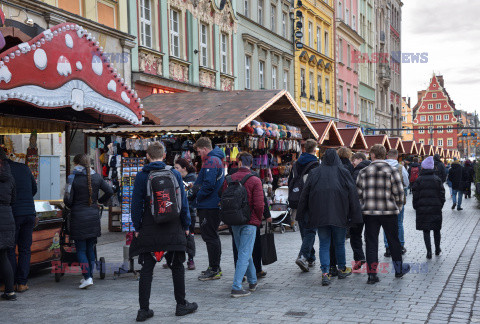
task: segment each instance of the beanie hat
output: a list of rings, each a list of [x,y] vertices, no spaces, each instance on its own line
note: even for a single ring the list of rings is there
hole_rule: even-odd
[[[434,160],[432,156],[428,156],[421,164],[421,167],[424,169],[434,169]]]

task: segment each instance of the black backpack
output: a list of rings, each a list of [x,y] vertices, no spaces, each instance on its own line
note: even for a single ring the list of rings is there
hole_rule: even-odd
[[[244,225],[248,223],[250,219],[251,213],[249,204],[247,191],[244,185],[248,179],[255,174],[247,174],[241,181],[233,180],[231,176],[226,176],[227,186],[222,195],[220,203],[220,219],[227,225]]]
[[[150,202],[150,208],[154,221],[158,224],[171,222],[173,220],[179,217],[182,206],[182,201],[180,187],[177,179],[173,172],[171,166],[166,166],[164,169],[151,171],[149,175],[147,186],[147,196]]]
[[[298,174],[298,161],[292,169],[293,174],[292,179],[288,186],[289,188],[289,192],[288,197],[289,207],[297,210],[304,184],[304,176],[308,173],[310,169],[314,164],[319,163],[316,161],[312,161],[305,166],[301,174]]]

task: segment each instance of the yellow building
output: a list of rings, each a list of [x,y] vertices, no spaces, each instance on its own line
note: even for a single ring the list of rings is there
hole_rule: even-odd
[[[410,129],[413,129],[413,110],[410,106],[410,97],[407,102],[405,97],[403,97],[402,100],[402,128],[406,129],[408,130],[402,131],[402,140],[405,141],[409,141],[414,140],[414,135],[412,130]]]
[[[298,11],[302,11],[302,17],[295,22],[296,27],[299,20],[303,25],[301,30],[303,34],[303,38],[296,38],[296,41],[303,43],[303,48],[300,49],[296,48],[295,55],[295,98],[300,107],[311,120],[330,118],[336,117],[335,104],[335,60],[334,55],[335,51],[334,46],[334,13],[333,0],[304,0],[301,7],[296,10],[295,14],[298,19]]]

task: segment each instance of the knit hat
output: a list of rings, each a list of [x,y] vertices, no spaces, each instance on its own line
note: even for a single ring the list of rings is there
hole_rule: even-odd
[[[428,156],[421,164],[421,167],[424,169],[434,169],[434,160],[432,156]]]

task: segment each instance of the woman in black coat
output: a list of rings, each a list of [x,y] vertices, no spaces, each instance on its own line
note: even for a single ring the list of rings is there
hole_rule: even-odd
[[[434,174],[434,163],[432,157],[429,157],[422,162],[422,169],[419,177],[414,183],[412,188],[413,196],[413,207],[416,211],[416,229],[423,231],[428,260],[432,258],[430,231],[434,231],[435,251],[435,255],[439,255],[441,251],[440,244],[441,236],[440,232],[442,225],[442,211],[445,200],[445,190],[441,179]]]
[[[98,203],[103,204],[107,203],[110,198],[113,194],[113,190],[107,182],[101,176],[91,169],[89,157],[84,154],[80,154],[74,157],[74,162],[75,166],[72,174],[68,177],[64,200],[66,206],[71,208],[70,236],[75,242],[78,260],[81,265],[84,278],[81,282],[79,288],[83,289],[93,285],[92,273],[94,269],[95,261],[94,246],[98,237],[101,235],[100,213]],[[99,190],[104,192],[103,196],[99,199]]]
[[[1,149],[0,150],[4,158],[5,159],[0,159],[0,276],[3,280],[5,284],[4,293],[0,296],[4,299],[11,300],[16,300],[16,295],[14,292],[14,276],[11,264],[8,258],[8,249],[15,247],[15,222],[11,206],[14,202],[16,193],[15,184],[14,180],[10,172],[10,169],[5,155]]]

